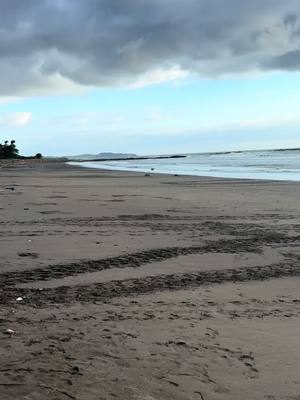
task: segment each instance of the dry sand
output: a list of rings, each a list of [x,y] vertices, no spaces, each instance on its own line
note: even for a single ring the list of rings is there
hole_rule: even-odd
[[[291,400],[300,399],[300,201],[300,184],[290,182],[273,182],[159,175],[147,177],[143,174],[82,169],[68,166],[60,162],[26,161],[0,163],[0,400],[68,400],[132,399],[149,400],[205,400],[234,399]],[[5,334],[7,328],[16,332],[11,335]]]

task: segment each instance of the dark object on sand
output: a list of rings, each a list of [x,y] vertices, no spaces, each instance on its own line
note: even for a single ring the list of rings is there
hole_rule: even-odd
[[[147,173],[143,176],[148,177],[152,176],[148,173]]]
[[[4,334],[12,336],[14,334],[16,334],[14,333],[16,332],[11,329],[6,329],[4,332]]]
[[[17,254],[19,255],[17,256],[24,257],[37,258],[39,257],[38,253],[30,252],[22,252]]]

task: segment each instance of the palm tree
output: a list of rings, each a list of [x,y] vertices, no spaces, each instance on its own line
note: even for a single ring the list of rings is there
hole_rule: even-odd
[[[11,157],[15,158],[16,157],[18,156],[19,151],[16,147],[15,142],[15,140],[11,140],[10,147],[9,145],[10,149],[10,153]]]

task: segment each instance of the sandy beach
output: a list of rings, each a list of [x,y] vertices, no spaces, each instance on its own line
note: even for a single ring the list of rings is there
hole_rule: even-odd
[[[0,400],[109,400],[113,399],[132,400],[300,400],[300,291],[300,184],[295,182],[242,180],[136,173],[96,170],[70,166],[58,161],[0,162]]]

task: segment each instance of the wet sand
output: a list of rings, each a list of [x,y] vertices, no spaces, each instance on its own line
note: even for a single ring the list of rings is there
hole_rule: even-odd
[[[283,400],[300,399],[300,297],[299,293],[300,275],[300,183],[274,182],[162,175],[93,170],[68,166],[60,162],[22,161],[16,163],[0,162],[0,398],[4,400],[21,399],[81,400],[118,399],[169,400],[198,399],[250,399]],[[12,329],[14,334],[5,334],[6,329]]]

